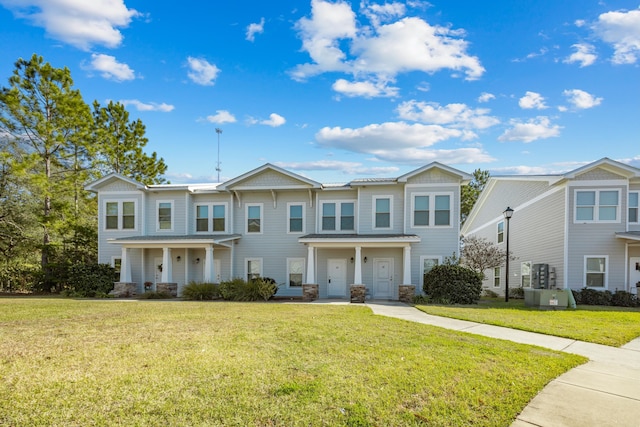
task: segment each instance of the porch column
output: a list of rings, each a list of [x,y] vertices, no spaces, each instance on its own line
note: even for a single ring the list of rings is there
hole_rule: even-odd
[[[361,251],[361,247],[356,245],[355,250],[355,255],[354,260],[355,258],[354,280],[354,284],[362,284],[362,268]]]
[[[163,249],[163,257],[161,281],[163,283],[172,283],[172,267],[171,248],[165,247]]]
[[[120,282],[128,283],[132,283],[131,268],[131,264],[129,254],[129,248],[122,247],[121,252],[121,261],[120,278]]]
[[[406,284],[407,285],[411,284],[411,247],[406,245],[403,249],[403,280],[402,284]]]
[[[205,249],[205,253],[204,276],[204,281],[207,283],[211,283],[215,280],[214,261],[214,250],[212,245],[208,245]]]
[[[308,248],[307,270],[306,279],[307,284],[316,284],[315,269],[315,251],[313,246],[309,245]]]

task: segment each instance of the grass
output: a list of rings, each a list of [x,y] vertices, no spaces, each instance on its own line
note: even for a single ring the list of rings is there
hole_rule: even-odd
[[[367,307],[264,303],[137,301],[91,301],[17,298],[0,300],[0,397],[0,425],[98,426],[125,425],[289,426],[328,425],[361,426],[373,425],[486,426],[508,426],[522,409],[550,380],[586,360],[577,356],[373,315]]]
[[[636,309],[617,307],[581,306],[576,309],[548,311],[525,307],[523,300],[511,300],[507,303],[496,299],[483,300],[477,305],[459,306],[417,305],[416,308],[430,314],[530,331],[612,346],[620,346],[635,338],[640,336],[640,309]]]

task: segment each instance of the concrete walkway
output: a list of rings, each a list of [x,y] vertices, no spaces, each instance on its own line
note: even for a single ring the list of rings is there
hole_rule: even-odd
[[[503,339],[525,344],[529,344],[588,357],[590,361],[565,373],[548,384],[525,408],[517,417],[511,427],[580,427],[603,426],[640,427],[640,337],[619,348],[589,343],[558,337],[430,315],[420,311],[414,307],[398,302],[369,301],[365,304],[376,314],[499,339]]]

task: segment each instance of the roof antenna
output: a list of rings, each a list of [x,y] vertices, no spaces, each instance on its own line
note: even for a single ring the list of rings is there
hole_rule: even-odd
[[[218,154],[217,162],[217,166],[215,169],[217,172],[217,181],[219,184],[220,180],[220,170],[221,172],[220,163],[220,135],[223,131],[219,128],[216,128],[215,131],[217,133],[218,137],[218,148],[217,146],[218,151],[217,156]]]

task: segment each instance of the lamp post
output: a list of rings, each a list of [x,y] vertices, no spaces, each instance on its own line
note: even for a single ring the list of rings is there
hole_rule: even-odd
[[[509,207],[507,208],[503,213],[504,217],[506,221],[506,263],[505,286],[505,302],[509,302],[509,261],[510,257],[509,250],[509,221],[515,211]]]

